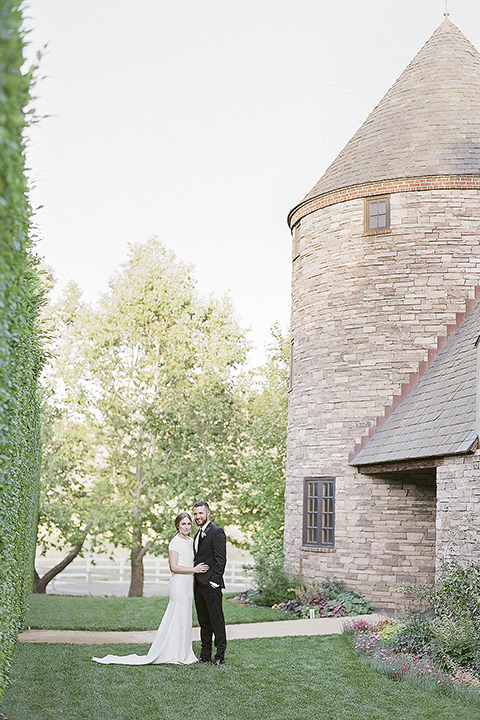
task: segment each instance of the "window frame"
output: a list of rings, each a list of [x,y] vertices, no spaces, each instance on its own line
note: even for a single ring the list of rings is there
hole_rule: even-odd
[[[335,547],[335,478],[331,476],[322,476],[320,477],[305,477],[303,491],[303,518],[302,545],[307,548],[326,548],[331,549]],[[308,501],[312,498],[316,498],[318,505],[316,509],[312,511]],[[309,515],[316,515],[317,525],[309,525]],[[309,494],[309,486],[316,485],[317,495]],[[316,537],[312,538],[310,530],[314,528]],[[327,505],[330,509],[325,510],[325,501],[330,501]],[[325,522],[327,518],[331,520],[329,524]]]
[[[292,229],[292,262],[295,262],[300,255],[300,221]]]
[[[390,213],[390,195],[383,195],[381,196],[377,196],[366,198],[364,204],[364,220],[365,234],[370,235],[380,234],[382,233],[391,232]],[[370,209],[373,203],[385,202],[386,206],[385,218],[386,226],[372,228],[370,225],[372,214],[371,216]],[[375,217],[379,217],[378,212]]]

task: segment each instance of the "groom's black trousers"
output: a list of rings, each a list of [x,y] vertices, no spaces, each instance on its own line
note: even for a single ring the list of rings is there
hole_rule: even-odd
[[[216,654],[214,658],[223,660],[227,644],[225,622],[222,603],[222,591],[220,587],[214,588],[208,583],[203,585],[196,581],[194,587],[195,602],[200,628],[201,643],[202,643],[200,658],[207,660],[210,659],[212,651],[212,633],[215,637]]]

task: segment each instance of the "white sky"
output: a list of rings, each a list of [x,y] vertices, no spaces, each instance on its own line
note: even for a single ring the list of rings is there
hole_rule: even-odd
[[[288,326],[290,307],[290,234],[285,221],[288,211],[303,198],[443,19],[444,0],[28,0],[26,12],[31,54],[47,45],[42,60],[35,104],[41,122],[31,129],[27,163],[35,186],[32,197],[39,232],[38,251],[54,269],[61,288],[72,278],[83,288],[85,300],[93,301],[107,289],[108,280],[127,256],[127,245],[156,235],[184,261],[193,263],[200,293],[220,295],[229,290],[241,323],[252,330],[253,362],[261,362],[272,323]],[[480,49],[479,0],[449,0],[450,19]]]

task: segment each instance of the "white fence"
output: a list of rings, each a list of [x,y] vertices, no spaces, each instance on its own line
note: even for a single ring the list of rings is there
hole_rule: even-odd
[[[111,559],[105,556],[91,556],[76,559],[49,583],[50,589],[54,591],[62,589],[62,585],[72,586],[77,583],[89,586],[99,583],[130,583],[130,560],[126,558],[119,558]],[[152,585],[165,586],[171,575],[168,564],[168,559],[161,557],[146,557],[144,561],[144,585]],[[243,561],[228,561],[224,576],[226,588],[231,591],[242,590],[250,587],[250,579],[243,569]],[[36,559],[35,567],[40,576],[60,562],[62,558],[47,558],[41,557]]]

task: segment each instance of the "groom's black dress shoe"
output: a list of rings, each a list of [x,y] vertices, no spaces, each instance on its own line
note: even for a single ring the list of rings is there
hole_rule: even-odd
[[[225,660],[220,658],[216,658],[212,663],[212,665],[217,666],[224,664],[225,664]]]
[[[200,657],[196,662],[196,664],[212,663],[211,662],[211,658],[204,658]]]

